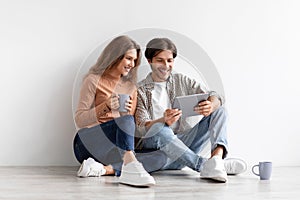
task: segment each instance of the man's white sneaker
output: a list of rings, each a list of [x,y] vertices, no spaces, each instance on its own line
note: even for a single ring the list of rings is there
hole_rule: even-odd
[[[155,185],[155,181],[153,177],[146,171],[141,163],[137,161],[133,161],[125,165],[123,164],[121,172],[121,176],[119,178],[119,183],[136,186],[150,186]]]
[[[224,163],[223,159],[219,156],[214,156],[208,160],[204,163],[203,168],[200,173],[200,178],[211,179],[220,182],[224,182],[224,184],[227,180],[227,174],[225,170]]]
[[[106,172],[106,171],[101,163],[97,162],[92,158],[88,158],[88,159],[83,161],[77,173],[77,176],[82,177],[97,177],[105,174]]]
[[[235,175],[245,172],[247,169],[247,164],[244,160],[236,158],[228,158],[224,160],[225,169],[228,175]]]

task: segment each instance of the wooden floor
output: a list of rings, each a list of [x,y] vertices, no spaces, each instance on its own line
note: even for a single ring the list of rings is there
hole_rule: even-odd
[[[269,181],[260,181],[259,178],[251,174],[250,169],[242,175],[236,176],[229,176],[229,181],[226,183],[215,183],[205,180],[199,178],[199,174],[186,168],[182,170],[157,172],[152,174],[155,178],[157,183],[154,187],[146,188],[139,188],[118,184],[116,178],[111,176],[87,178],[77,178],[75,175],[78,167],[0,167],[0,199],[6,200],[13,199],[35,200],[60,199],[58,200],[69,199],[74,199],[78,200],[93,199],[101,200],[106,199],[126,199],[139,200],[162,199],[186,199],[184,200],[193,199],[213,200],[220,199],[235,199],[240,200],[244,199],[255,200],[259,199],[263,200],[268,199],[300,199],[300,185],[299,181],[300,175],[300,167],[282,167],[273,169],[272,179]]]

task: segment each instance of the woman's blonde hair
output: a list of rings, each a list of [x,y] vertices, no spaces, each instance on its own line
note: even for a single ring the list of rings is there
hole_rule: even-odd
[[[136,84],[137,80],[137,71],[141,61],[141,53],[140,46],[133,40],[127,36],[122,35],[124,36],[119,36],[112,40],[104,49],[100,55],[95,65],[92,66],[89,71],[88,74],[100,74],[102,75],[105,71],[110,69],[118,65],[124,57],[127,51],[132,49],[136,49],[137,53],[137,58],[135,61],[135,67],[131,69],[127,76],[122,76],[122,79],[125,81],[129,80]]]

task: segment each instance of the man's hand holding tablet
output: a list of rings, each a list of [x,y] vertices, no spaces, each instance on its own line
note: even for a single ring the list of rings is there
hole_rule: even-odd
[[[212,102],[208,100],[204,100],[204,101],[199,102],[197,106],[194,107],[194,111],[199,114],[205,116],[205,117],[210,115],[212,113],[213,109]]]
[[[176,122],[181,117],[182,113],[182,111],[178,109],[166,109],[166,111],[164,113],[164,117],[165,123],[169,126],[170,126]]]

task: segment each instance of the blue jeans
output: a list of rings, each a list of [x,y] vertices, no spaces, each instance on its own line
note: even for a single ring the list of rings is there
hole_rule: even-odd
[[[74,153],[77,160],[81,163],[86,159],[90,157],[101,163],[105,165],[112,165],[117,174],[121,171],[122,165],[122,159],[124,152],[129,150],[134,151],[134,141],[135,125],[133,116],[129,115],[126,115],[96,126],[89,128],[84,128],[78,131],[74,139],[73,143]],[[166,155],[162,152],[152,152],[145,154],[140,154],[136,155],[137,159],[143,164],[145,169],[149,172],[155,171],[160,169],[166,162]],[[152,160],[156,160],[155,164]]]
[[[167,162],[162,169],[180,169],[187,166],[196,171],[201,171],[202,165],[207,159],[202,157],[198,155],[208,142],[212,143],[211,144],[211,152],[219,145],[224,147],[224,152],[223,157],[226,157],[228,151],[228,147],[226,131],[226,125],[227,115],[226,110],[222,107],[220,107],[210,115],[202,118],[200,122],[191,129],[183,133],[175,135],[172,129],[164,124],[158,123],[153,124],[146,134],[145,138],[143,140],[143,148],[152,148],[159,149],[164,152],[165,152],[168,157]]]

